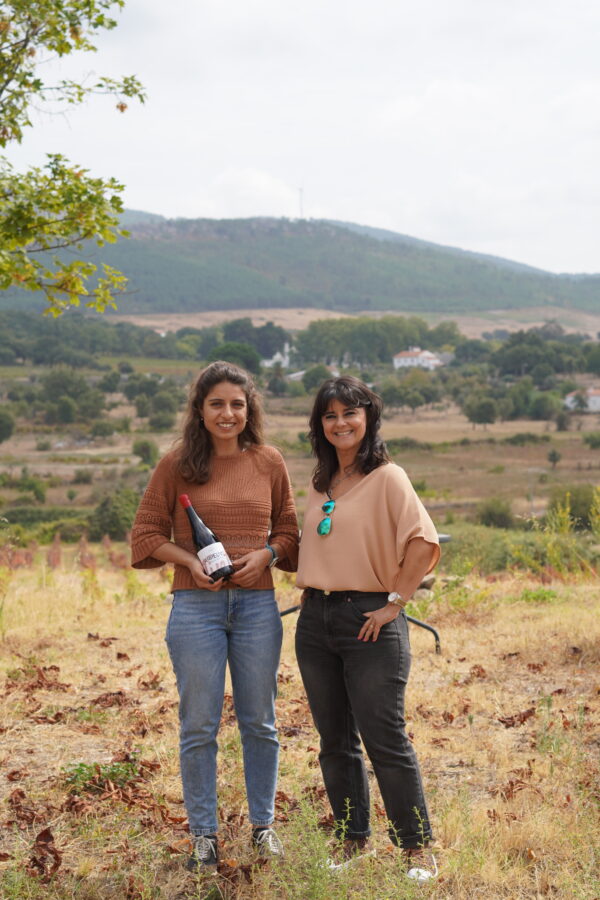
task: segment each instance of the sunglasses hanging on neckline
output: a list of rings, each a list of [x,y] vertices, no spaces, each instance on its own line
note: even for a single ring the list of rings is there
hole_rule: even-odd
[[[317,527],[317,533],[322,536],[326,536],[331,532],[332,522],[331,516],[335,508],[336,501],[331,498],[322,504],[321,510],[325,513],[325,517],[320,521]]]

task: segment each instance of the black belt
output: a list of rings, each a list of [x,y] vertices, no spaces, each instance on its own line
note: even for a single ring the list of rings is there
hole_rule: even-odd
[[[313,588],[308,588],[304,590],[308,597],[323,600],[358,599],[365,596],[381,596],[387,602],[388,592],[348,590],[334,591],[330,591]]]

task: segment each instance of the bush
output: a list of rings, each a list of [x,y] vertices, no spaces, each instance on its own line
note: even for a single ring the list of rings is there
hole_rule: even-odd
[[[584,443],[592,449],[600,449],[600,432],[587,432],[583,437]]]
[[[0,410],[0,443],[11,437],[15,426],[14,418],[6,410]]]
[[[115,431],[115,428],[113,422],[108,420],[102,420],[94,423],[91,429],[91,435],[94,437],[109,437],[113,435]]]
[[[446,571],[474,569],[482,574],[514,569],[539,573],[550,567],[558,571],[580,572],[588,565],[597,566],[600,561],[598,546],[583,533],[557,534],[546,533],[538,528],[532,531],[491,529],[478,525],[455,521],[452,528],[452,542],[443,546],[442,563]]]
[[[53,522],[54,523],[59,519],[69,519],[82,516],[82,510],[69,507],[46,507],[42,508],[35,506],[25,505],[3,510],[3,515],[10,524],[21,525],[28,527],[40,524]]]
[[[289,396],[294,398],[306,396],[306,389],[301,381],[288,381],[288,387],[287,392]]]
[[[159,454],[159,450],[158,446],[153,440],[146,439],[135,440],[132,449],[133,454],[139,457],[143,463],[150,466],[154,466],[158,460]]]
[[[60,534],[61,540],[66,543],[77,543],[87,531],[88,527],[88,519],[80,515],[69,518],[65,517],[42,524],[35,530],[35,539],[44,544],[52,542],[56,534]]]
[[[424,451],[432,449],[432,444],[424,442],[408,437],[403,437],[401,438],[393,438],[386,441],[386,446],[390,454],[400,453],[401,451],[420,450]]]
[[[547,434],[540,435],[528,432],[521,432],[508,437],[504,438],[502,442],[515,446],[523,446],[527,444],[537,444],[547,442],[551,439]]]
[[[150,413],[151,408],[150,399],[146,394],[139,394],[135,399],[134,403],[136,409],[136,413],[139,418],[143,418],[147,417]]]
[[[589,483],[584,484],[564,485],[555,487],[552,492],[548,509],[549,513],[555,512],[562,508],[568,508],[571,516],[574,521],[574,527],[578,530],[585,530],[591,528],[590,514],[594,500],[595,486]]]
[[[47,451],[51,450],[51,441],[48,439],[38,439],[36,442],[36,451]]]
[[[74,471],[73,482],[75,484],[91,484],[93,479],[93,472],[88,469],[78,469]]]
[[[113,540],[123,540],[133,521],[140,498],[136,492],[128,488],[120,488],[103,499],[89,517],[89,540],[98,541],[106,534]]]
[[[311,393],[315,391],[326,380],[332,377],[328,368],[322,364],[318,364],[308,369],[302,377],[302,382],[306,392]]]
[[[478,523],[489,527],[511,529],[514,525],[514,518],[510,502],[502,498],[496,497],[492,497],[483,501],[478,505],[477,510],[476,519]]]
[[[159,432],[171,430],[175,424],[176,417],[174,413],[166,411],[156,413],[149,418],[148,423],[150,430]]]

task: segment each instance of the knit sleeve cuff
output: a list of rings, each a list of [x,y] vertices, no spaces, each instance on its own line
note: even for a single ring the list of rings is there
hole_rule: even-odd
[[[159,535],[153,535],[139,539],[131,549],[131,566],[138,569],[156,568],[166,564],[153,556],[153,552],[167,541],[166,537]]]

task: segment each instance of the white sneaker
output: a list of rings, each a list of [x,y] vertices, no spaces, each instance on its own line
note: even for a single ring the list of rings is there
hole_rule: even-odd
[[[420,884],[428,882],[438,877],[438,869],[436,860],[434,856],[430,851],[424,850],[409,856],[409,863],[413,862],[409,867],[406,874],[408,878]]]
[[[264,828],[255,835],[253,835],[252,842],[253,846],[258,852],[259,856],[269,859],[280,859],[284,857],[284,849],[282,843],[274,829],[270,828]]]

